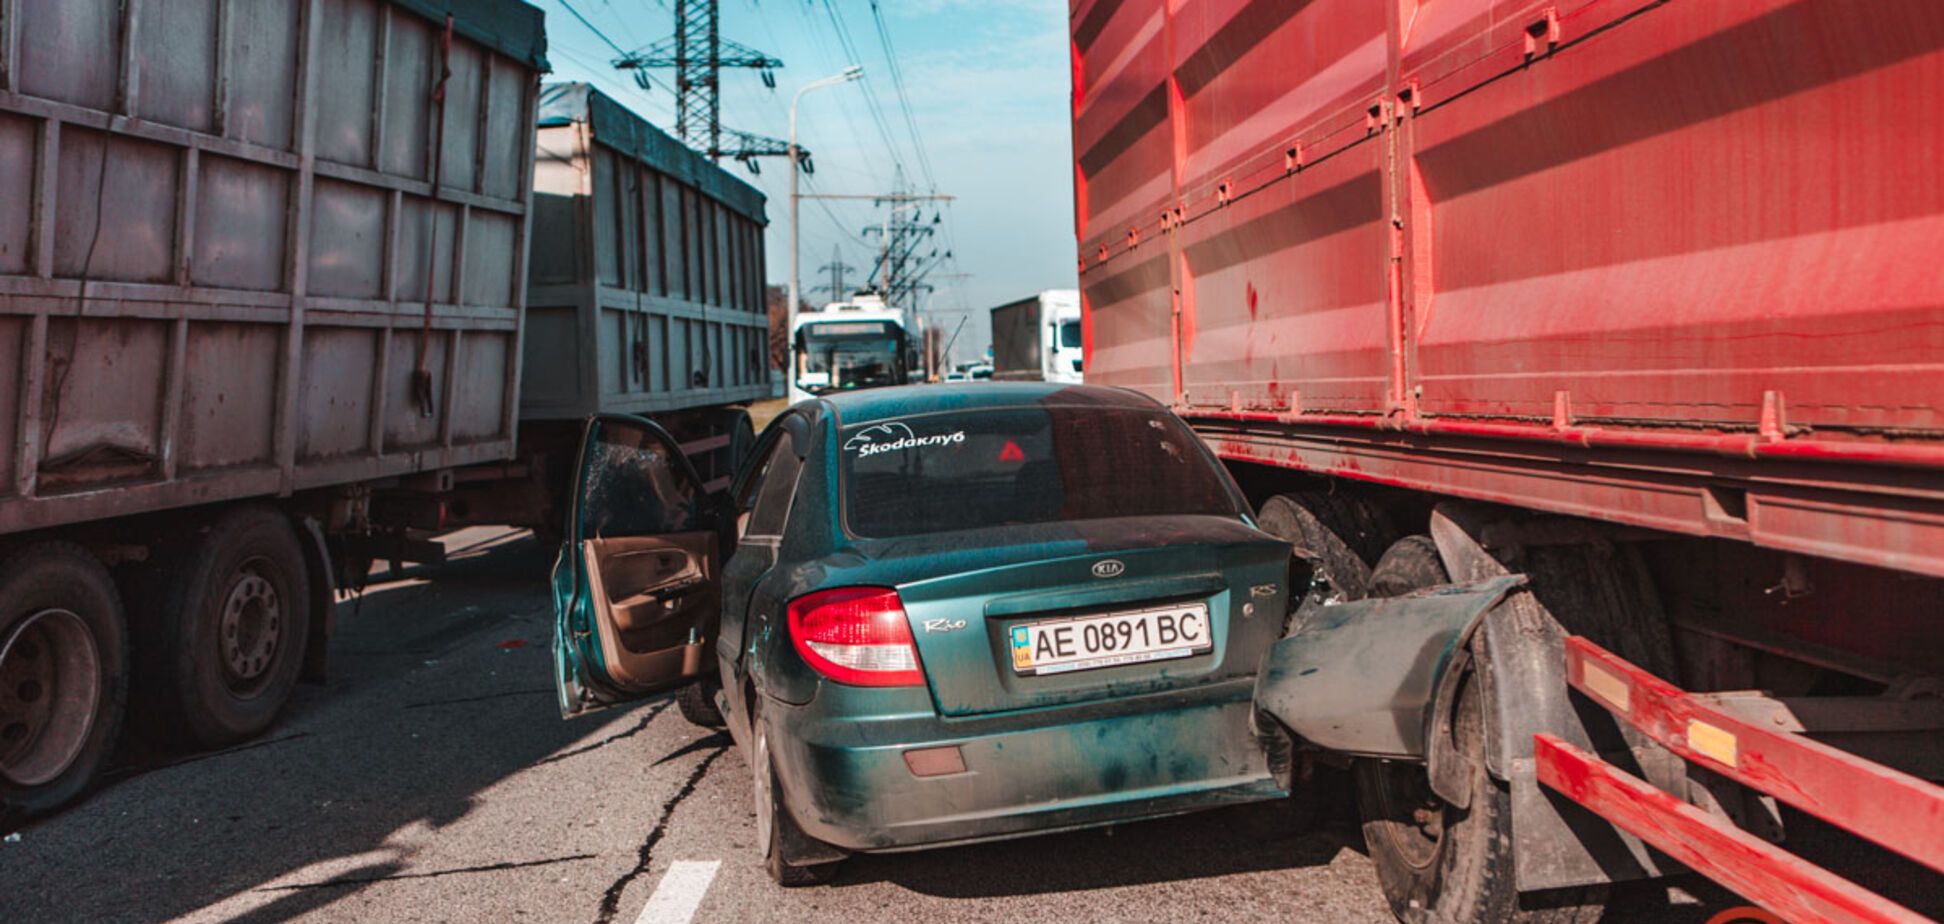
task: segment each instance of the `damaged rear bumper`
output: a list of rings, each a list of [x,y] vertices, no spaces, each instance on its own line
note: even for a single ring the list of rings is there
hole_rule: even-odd
[[[1175,814],[1205,808],[1279,798],[1287,794],[1272,776],[1266,756],[1250,729],[1253,681],[1246,679],[1074,708],[1045,709],[967,719],[939,719],[923,690],[875,690],[826,684],[806,706],[766,703],[780,780],[795,819],[810,836],[851,851],[891,851],[1015,837]],[[956,747],[964,771],[919,777],[905,758],[909,750]]]

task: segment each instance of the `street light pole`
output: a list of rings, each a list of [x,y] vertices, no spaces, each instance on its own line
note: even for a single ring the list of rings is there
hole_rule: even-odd
[[[853,64],[837,74],[806,84],[795,92],[790,106],[788,142],[790,230],[790,268],[786,310],[786,339],[791,359],[788,375],[793,384],[796,376],[795,343],[795,330],[800,293],[799,220],[799,150],[797,142],[797,106],[804,95],[813,90],[859,79],[863,75],[861,66]]]

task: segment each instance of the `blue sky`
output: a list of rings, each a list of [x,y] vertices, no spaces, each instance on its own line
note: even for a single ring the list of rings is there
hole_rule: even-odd
[[[775,91],[765,88],[754,71],[725,71],[722,78],[723,124],[776,138],[786,135],[788,102],[797,87],[852,64],[832,20],[841,21],[866,73],[862,81],[812,92],[799,107],[799,140],[814,153],[815,171],[803,189],[840,194],[889,190],[902,163],[909,185],[958,197],[944,208],[936,245],[956,258],[937,274],[963,273],[964,278],[940,278],[926,309],[948,332],[970,317],[953,351],[961,360],[987,343],[985,310],[1038,290],[1075,286],[1066,4],[1060,0],[878,0],[899,63],[924,156],[917,155],[867,0],[721,0],[722,35],[784,60]],[[614,51],[556,0],[529,0],[546,11],[553,79],[588,80],[664,129],[673,132],[672,72],[659,72],[657,86],[644,94],[627,75],[607,67]],[[864,266],[872,259],[875,238],[859,232],[883,216],[868,203],[805,202],[802,209],[804,288],[826,281],[816,270],[830,262],[835,247],[847,263]],[[673,31],[672,0],[564,0],[614,42],[630,49],[654,42]],[[779,284],[787,279],[787,172],[781,159],[770,159],[759,176],[728,164],[770,196],[769,278]],[[886,125],[881,130],[866,96],[874,97]],[[828,296],[805,293],[814,303]]]

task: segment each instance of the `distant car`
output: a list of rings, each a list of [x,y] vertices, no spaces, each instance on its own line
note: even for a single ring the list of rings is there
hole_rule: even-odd
[[[896,387],[816,398],[792,407],[767,428],[725,502],[711,500],[670,436],[642,418],[596,418],[584,438],[576,502],[555,576],[558,675],[566,714],[682,686],[682,712],[702,724],[726,724],[752,766],[758,843],[772,877],[787,886],[825,881],[849,852],[896,851],[1092,826],[1287,795],[1252,724],[1251,694],[1259,658],[1283,633],[1290,545],[1256,529],[1230,476],[1182,421],[1152,399],[1119,389],[1039,383]]]
[[[982,363],[972,366],[967,372],[968,378],[972,380],[989,380],[993,378],[994,373],[994,369],[992,365],[988,363]]]
[[[969,374],[961,372],[948,372],[943,376],[943,381],[948,382],[960,382],[969,380]]]

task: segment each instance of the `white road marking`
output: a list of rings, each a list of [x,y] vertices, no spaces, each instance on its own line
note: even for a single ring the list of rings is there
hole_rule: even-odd
[[[720,861],[676,861],[670,867],[636,919],[636,924],[688,924],[693,918],[720,865]]]

